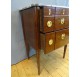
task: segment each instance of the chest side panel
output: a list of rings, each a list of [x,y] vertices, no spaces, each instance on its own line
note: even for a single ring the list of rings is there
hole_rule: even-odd
[[[39,32],[39,24],[38,26],[39,21],[38,23],[39,20],[37,20],[39,13],[37,9],[37,7],[31,7],[33,8],[26,9],[21,12],[22,21],[22,25],[25,39],[25,43],[27,41],[30,45],[31,46],[34,48],[37,48],[38,46],[38,42],[39,38],[38,40]]]

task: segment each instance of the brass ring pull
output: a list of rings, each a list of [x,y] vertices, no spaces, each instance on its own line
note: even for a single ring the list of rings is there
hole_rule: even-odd
[[[51,27],[52,25],[52,21],[48,21],[47,24],[48,27]]]
[[[49,45],[52,45],[53,43],[53,39],[50,39],[49,41]]]
[[[61,24],[64,24],[65,19],[63,17],[61,20]]]
[[[61,35],[61,39],[65,39],[65,35],[66,37],[65,33]]]
[[[51,15],[51,9],[49,9],[49,15]]]

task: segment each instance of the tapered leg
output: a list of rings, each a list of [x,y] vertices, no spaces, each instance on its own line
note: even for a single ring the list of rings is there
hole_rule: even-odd
[[[65,58],[66,51],[67,47],[67,45],[65,45],[64,48],[63,58]]]
[[[37,57],[37,61],[38,71],[38,75],[40,75],[40,53],[39,49],[36,53]]]
[[[27,43],[26,47],[27,46],[26,48],[27,52],[27,56],[29,60],[29,57],[30,47],[28,43]]]

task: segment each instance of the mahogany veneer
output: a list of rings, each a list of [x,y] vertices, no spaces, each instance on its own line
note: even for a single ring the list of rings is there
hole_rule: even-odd
[[[34,5],[36,6],[31,6],[31,7],[20,10],[21,17],[22,21],[22,25],[23,29],[24,37],[27,53],[28,58],[29,58],[29,54],[30,46],[31,46],[36,50],[37,60],[38,70],[38,74],[40,74],[40,50],[43,49],[45,54],[46,54],[60,47],[64,46],[64,50],[63,59],[65,56],[67,45],[69,41],[69,8],[65,7],[61,7],[55,6],[57,7],[51,6],[38,6]]]

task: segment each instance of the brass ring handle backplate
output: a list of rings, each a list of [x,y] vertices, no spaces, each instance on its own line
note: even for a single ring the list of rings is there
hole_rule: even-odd
[[[65,19],[63,18],[61,18],[61,24],[64,24]]]
[[[62,41],[64,38],[65,40],[65,36],[66,36],[64,32],[61,36]]]
[[[52,45],[53,43],[53,39],[50,39],[49,41],[49,45]]]
[[[52,21],[47,21],[47,26],[50,27],[52,26]]]

